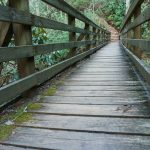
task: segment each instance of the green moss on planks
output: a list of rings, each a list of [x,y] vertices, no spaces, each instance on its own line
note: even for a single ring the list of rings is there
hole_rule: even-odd
[[[62,86],[64,83],[64,77],[63,79],[55,81],[54,81],[53,85],[49,87],[49,88],[45,90],[41,96],[41,102],[44,98],[44,96],[54,96],[57,90],[57,87]]]
[[[15,112],[7,113],[5,114],[0,116],[0,141],[6,140],[13,132],[16,127],[16,124],[20,124],[24,122],[26,122],[32,120],[32,114],[27,112],[29,111],[27,110],[37,110],[41,108],[42,106],[41,104],[37,103],[36,103],[31,102],[26,105],[22,106],[15,110],[13,111]]]
[[[55,86],[53,86],[51,87],[46,90],[45,91],[43,94],[43,96],[52,96],[56,93],[57,89],[57,87]]]

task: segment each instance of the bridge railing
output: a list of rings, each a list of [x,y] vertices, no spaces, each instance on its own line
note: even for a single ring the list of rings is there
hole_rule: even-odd
[[[107,43],[110,39],[110,33],[106,30],[100,27],[93,22],[75,9],[65,2],[61,0],[41,0],[48,5],[50,5],[60,10],[68,15],[68,24],[63,23],[46,18],[41,17],[34,15],[29,12],[29,0],[9,0],[9,6],[0,6],[0,22],[1,20],[0,29],[1,33],[0,34],[1,47],[0,48],[0,63],[13,60],[17,60],[18,71],[19,73],[20,79],[1,88],[0,89],[0,107],[6,104],[22,94],[33,87],[39,85],[44,82],[51,78],[66,68],[78,61],[91,54]],[[69,42],[65,43],[34,45],[32,43],[32,33],[31,26],[64,31],[68,31],[69,37]],[[41,71],[35,72],[35,65],[34,56],[42,54],[49,54],[56,51],[64,49],[70,49],[69,56],[67,59],[55,65],[49,67]],[[85,23],[85,27],[84,29],[77,27],[75,22],[76,18]],[[14,34],[15,47],[8,47],[11,37]],[[77,48],[82,47],[80,46],[85,46],[86,48],[82,53],[78,54],[76,52]],[[81,35],[77,38],[76,33]]]
[[[141,6],[144,2],[144,0],[134,0],[130,7],[123,24],[123,26],[121,30],[121,39],[124,45],[129,48],[129,49],[133,51],[133,53],[139,57],[141,60],[143,52],[144,53],[149,53],[150,51],[150,36],[149,39],[142,39],[142,30],[141,25],[149,21],[150,21],[150,3],[149,5],[142,13]],[[148,28],[150,28],[149,25]]]
[[[150,71],[149,67],[144,67],[147,66],[143,63],[142,59],[145,57],[149,57],[148,56],[150,53],[150,3],[147,1],[147,3],[145,3],[146,1],[144,0],[134,0],[131,5],[125,18],[121,31],[121,38],[120,36],[123,45],[129,50],[128,55],[130,52],[130,55],[135,64],[141,73],[150,85]],[[149,33],[145,33],[149,36],[146,38],[144,38],[143,35],[143,31],[142,24],[143,26],[146,22],[147,24],[147,28]],[[147,4],[147,6],[144,10],[142,9],[144,5],[145,4]],[[133,54],[135,55],[132,55]]]

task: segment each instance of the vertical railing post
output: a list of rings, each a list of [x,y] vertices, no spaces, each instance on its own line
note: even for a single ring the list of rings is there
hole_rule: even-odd
[[[99,43],[101,46],[101,30],[100,28],[99,37]]]
[[[104,30],[104,44],[106,41],[106,32]]]
[[[108,42],[108,33],[106,31],[106,42]]]
[[[102,44],[104,44],[104,30],[102,30]]]
[[[100,29],[98,29],[97,36],[97,47],[99,45],[100,35]]]
[[[97,28],[93,27],[93,32],[94,34],[92,40],[95,41],[96,39],[96,29]],[[96,43],[96,42],[91,46],[94,47],[95,47]]]
[[[68,15],[68,25],[73,26],[71,27],[75,27],[75,17]],[[74,32],[69,32],[69,42],[76,41],[77,40],[76,37],[76,33]],[[75,56],[76,54],[76,48],[71,48],[73,49],[70,49],[68,56],[71,57]]]
[[[107,34],[105,30],[105,44],[107,41]]]
[[[14,37],[15,43],[16,46],[25,45],[32,45],[32,37],[31,26],[20,24],[18,24],[14,23],[13,26]],[[20,59],[17,61],[18,65],[18,70],[20,78],[22,78],[26,76],[35,72],[34,57],[30,57],[28,58],[24,58]],[[10,6],[17,9],[17,10],[21,10],[24,11],[29,12],[29,1],[27,0],[9,0],[10,4]]]
[[[134,39],[141,39],[141,27],[139,26],[135,28],[134,29]],[[142,57],[142,51],[139,50],[141,49],[134,47],[133,49],[136,55],[140,58]],[[134,17],[137,18],[141,13],[141,5],[135,10],[134,15]]]
[[[125,36],[126,36],[127,39],[130,39],[131,37],[131,31],[128,31]],[[128,42],[127,41],[129,40],[126,40],[126,46],[128,49],[132,49],[132,48]],[[130,17],[126,25],[126,26],[131,23],[131,19]]]
[[[90,27],[89,24],[85,24],[85,29],[88,31],[90,31]],[[88,34],[85,36],[85,40],[90,41],[90,34]],[[86,46],[86,50],[90,50],[91,46],[91,44],[89,44]]]
[[[98,45],[102,44],[100,43],[101,37],[101,30],[99,28],[98,39]]]
[[[101,28],[100,37],[100,43],[103,44],[103,30]]]
[[[103,45],[105,42],[105,32],[103,30]]]
[[[98,33],[98,29],[96,29],[95,32],[95,48],[97,45],[97,39]]]

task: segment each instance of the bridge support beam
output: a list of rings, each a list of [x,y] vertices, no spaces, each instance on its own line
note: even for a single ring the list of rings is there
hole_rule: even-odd
[[[138,27],[134,28],[134,39],[141,39],[141,26],[136,26]],[[133,49],[135,54],[141,59],[142,57],[142,51],[138,48],[134,46],[134,48]],[[135,11],[134,16],[135,18],[139,16],[141,13],[141,4]]]
[[[32,45],[32,39],[31,26],[19,24],[13,23],[13,28],[15,44],[16,46],[27,45]],[[27,58],[19,59],[17,63],[18,63],[18,70],[20,78],[26,77],[26,76],[31,74],[35,72],[34,57],[31,57]],[[10,6],[19,10],[25,11],[29,11],[29,1],[27,0],[9,0],[10,4]]]
[[[87,34],[85,37],[85,40],[91,40],[90,37],[91,39],[90,34]],[[85,24],[85,29],[89,31],[90,31],[90,27],[89,24]],[[88,50],[92,47],[91,46],[90,44],[86,46],[86,50]]]
[[[75,17],[74,17],[70,15],[68,15],[68,25],[73,26],[71,27],[75,27]],[[77,40],[76,37],[76,33],[74,32],[69,32],[69,42],[76,41]],[[76,49],[78,48],[72,48],[71,50],[70,48],[69,57],[69,58],[75,56],[76,54]]]

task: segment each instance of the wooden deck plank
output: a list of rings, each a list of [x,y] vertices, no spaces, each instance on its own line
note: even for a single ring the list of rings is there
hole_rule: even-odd
[[[41,102],[39,102],[42,108],[38,110],[31,110],[27,112],[33,114],[33,120],[22,124],[18,124],[14,134],[10,136],[8,140],[4,141],[5,145],[0,145],[5,150],[10,149],[15,150],[23,150],[26,148],[30,150],[34,149],[49,150],[53,149],[68,150],[149,150],[150,144],[150,107],[148,91],[149,93],[149,86],[145,86],[137,76],[129,59],[124,53],[117,42],[111,43],[101,49],[84,61],[78,64],[74,70],[67,75],[63,82],[64,82],[57,90],[54,96],[45,96]]]
[[[12,144],[19,145],[23,145],[32,146],[36,147],[40,149],[40,147],[50,149],[72,150],[80,150],[78,149],[85,150],[91,149],[94,150],[101,150],[99,149],[106,150],[115,150],[119,149],[124,150],[149,150],[150,143],[150,139],[146,136],[133,136],[121,135],[117,135],[101,134],[90,133],[76,132],[61,131],[53,130],[38,129],[28,128],[18,128],[15,135],[9,138],[9,142]]]
[[[70,80],[74,80],[79,81],[77,80],[82,81],[132,81],[133,79],[138,81],[139,80],[135,77],[126,77],[114,76],[116,77],[111,76],[103,75],[105,76],[97,77],[92,76],[94,77],[85,77],[87,76],[83,77],[69,77],[66,79]]]
[[[5,145],[0,144],[0,150],[35,150],[37,149],[28,148],[18,147],[20,146],[16,147],[18,146]]]
[[[78,97],[76,96],[83,97],[106,97],[104,96],[109,97],[127,97],[125,98],[132,97],[130,98],[134,97],[138,97],[143,98],[141,97],[146,97],[146,92],[144,91],[127,91],[129,92],[125,91],[57,91],[56,94],[58,96],[70,96],[75,97],[73,96]]]
[[[71,77],[69,74],[68,78],[94,78],[101,79],[105,78],[103,79],[108,78],[121,78],[119,79],[124,78],[132,78],[132,80],[135,79],[137,79],[137,76],[135,75],[131,76],[133,75],[121,74],[71,74]]]
[[[92,81],[85,81],[79,80],[81,81],[77,80],[79,81],[73,80],[68,80],[66,81],[62,84],[67,85],[73,85],[80,86],[78,85],[93,86],[135,86],[140,85],[142,84],[138,81],[107,81],[109,82],[105,81],[98,81],[100,82]]]
[[[58,88],[59,92],[60,90],[65,91],[145,91],[145,89],[141,86],[82,86],[78,85],[80,86],[62,86]]]
[[[29,111],[35,113],[52,114],[65,115],[88,116],[95,116],[99,117],[103,116],[118,117],[133,117],[150,118],[150,110],[148,105],[146,104],[148,103],[141,105],[81,105],[75,104],[77,105],[67,104],[56,104],[42,103],[42,109],[33,111]]]
[[[142,135],[146,136],[147,134],[149,137],[150,133],[150,119],[124,118],[112,118],[106,117],[108,118],[102,117],[90,117],[69,116],[49,115],[37,114],[39,115],[34,115],[33,120],[35,121],[25,123],[23,126],[25,127],[29,127],[47,129],[52,129],[61,130],[72,131],[85,132],[102,133],[119,134],[138,135]],[[136,129],[135,127],[136,125]]]
[[[43,100],[42,101],[43,103],[64,104],[72,104],[89,105],[126,105],[139,104],[148,103],[148,99],[143,99],[135,97],[133,98],[124,98],[120,97],[122,98],[114,97],[72,97],[56,96],[45,96]]]

